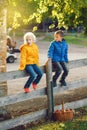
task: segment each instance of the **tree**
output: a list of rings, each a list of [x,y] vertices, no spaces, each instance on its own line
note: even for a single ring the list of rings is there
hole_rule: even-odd
[[[6,35],[6,12],[7,0],[0,0],[0,72],[5,72],[6,70],[6,41],[5,43]],[[7,82],[0,82],[0,96],[2,96],[7,95]]]
[[[8,21],[9,25],[13,27],[14,28],[21,26],[21,25],[33,23],[40,24],[42,22],[44,25],[44,21],[48,21],[48,19],[58,19],[58,26],[60,27],[62,26],[66,28],[69,26],[73,25],[75,27],[79,25],[79,24],[83,24],[85,26],[85,30],[87,28],[85,23],[84,20],[87,19],[87,15],[84,15],[84,18],[83,20],[83,7],[85,11],[87,8],[87,0],[62,0],[64,1],[60,0],[9,0],[8,13]]]
[[[43,19],[47,16],[52,18],[56,17],[58,20],[58,27],[64,26],[62,27],[68,28],[68,26],[72,26],[76,27],[80,24],[82,24],[85,28],[85,33],[87,29],[86,18],[87,20],[87,15],[84,15],[87,13],[85,13],[87,9],[87,0],[63,0],[65,1],[59,0],[41,0],[39,4],[39,8],[38,8],[35,16],[37,16],[38,15],[37,14],[41,15],[39,16],[38,17],[40,17],[42,22],[43,21],[45,20]],[[43,17],[44,15],[45,17]],[[36,19],[38,18],[36,17]]]
[[[82,14],[79,18],[78,20],[82,21],[83,24],[85,28],[84,28],[86,36],[87,34],[87,14],[86,16],[87,12],[87,7],[83,7],[82,9],[81,7],[81,14]]]
[[[34,12],[36,12],[37,6],[38,6],[36,0],[9,0],[8,10],[7,14],[8,12],[7,19],[8,26],[13,28],[14,29],[18,28],[19,27],[25,25],[29,25],[27,24],[32,23],[31,19],[32,13],[34,17]]]

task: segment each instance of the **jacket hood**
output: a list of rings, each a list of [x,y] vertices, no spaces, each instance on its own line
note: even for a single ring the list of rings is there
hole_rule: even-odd
[[[26,43],[22,44],[20,47],[20,52],[24,46],[25,47],[30,46]],[[33,44],[33,43],[32,42],[32,44]]]
[[[20,52],[22,49],[26,44],[22,44],[20,47]]]

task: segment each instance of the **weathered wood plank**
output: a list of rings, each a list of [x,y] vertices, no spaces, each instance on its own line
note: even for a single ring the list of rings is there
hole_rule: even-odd
[[[69,82],[67,87],[62,87],[62,88],[58,86],[54,88],[54,97],[55,105],[60,105],[62,102],[63,100],[65,103],[65,105],[71,108],[78,108],[87,104],[87,79],[82,79],[77,81],[70,83]],[[47,100],[46,99],[44,103],[43,100],[43,99],[46,98],[46,88],[42,88],[27,94],[23,93],[11,96],[1,97],[0,100],[0,107],[11,106],[12,104],[14,108],[15,104],[17,105],[17,103],[24,103],[25,101],[29,103],[29,102],[32,98],[34,102],[34,99],[35,101],[35,108],[38,101],[38,100],[35,100],[37,98],[39,99],[39,105],[41,105],[37,107],[40,108],[46,108],[46,104]],[[42,118],[46,116],[46,111],[42,110],[28,115],[21,116],[17,118],[6,121],[0,123],[0,129],[6,130],[17,126],[25,124],[35,120],[38,119]],[[28,76],[25,71],[15,71],[3,73],[0,73],[0,82],[2,81],[13,80],[11,79],[21,78],[27,76]],[[69,63],[69,67],[70,69],[78,67],[87,66],[87,58],[78,60],[70,61]],[[45,66],[41,66],[41,69],[44,71],[42,72],[46,72]],[[42,103],[43,101],[43,105]],[[72,107],[71,105],[72,103]],[[72,102],[73,101],[75,102]],[[70,103],[67,103],[68,102]]]
[[[1,82],[5,81],[19,78],[26,77],[27,75],[25,71],[21,71],[17,70],[16,71],[12,71],[8,72],[0,73],[0,82]],[[87,64],[87,58],[83,58],[85,59],[74,60],[69,62],[69,67],[70,69],[78,67],[86,66]],[[44,71],[42,72],[46,72],[45,67],[46,66],[41,66],[41,69]]]
[[[25,94],[27,93],[22,93],[14,95],[4,97],[0,97],[0,107],[7,105],[8,105],[20,102],[26,101],[31,99],[40,97],[45,96],[46,96],[46,88],[40,88],[42,89],[38,89],[35,91],[30,91],[32,92]],[[78,93],[81,87],[83,90],[85,85],[86,86],[87,86],[87,79],[82,79],[77,81],[74,82],[74,81],[70,83],[69,83],[67,87],[58,87],[60,86],[55,87],[53,91],[54,91],[54,94],[58,93],[56,94],[60,95],[59,94],[64,92],[65,91],[69,91],[70,90],[71,92],[71,89],[73,93],[75,88],[75,90],[78,89],[79,89],[77,93]],[[85,88],[87,88],[87,87],[86,87]]]
[[[80,100],[86,98],[87,98],[87,85],[86,87],[82,87],[70,90],[67,90],[58,94],[56,93],[53,95],[56,96],[55,102],[56,106],[58,104],[59,106],[60,100],[62,104],[62,101],[66,102],[70,102]]]
[[[0,82],[1,82],[14,79],[27,77],[29,75],[24,71],[14,70],[16,71],[10,71],[2,73],[0,73]],[[41,66],[42,71],[45,73],[45,67],[43,66]]]
[[[41,119],[46,117],[47,111],[47,109],[46,111],[45,109],[40,111],[34,112],[31,114],[27,114],[23,116],[18,117],[14,119],[9,119],[11,120],[4,121],[0,123],[0,130],[7,130],[15,127],[29,123],[33,121]]]
[[[0,123],[0,130],[5,130],[9,129],[22,125],[29,123],[31,123],[33,121],[41,119],[46,117],[47,113],[47,110],[45,109],[43,110],[38,111],[36,112],[32,112],[34,113],[24,115],[16,118],[4,121]],[[66,103],[64,105],[65,110],[66,108],[70,108],[74,109],[82,107],[86,105],[87,103],[87,98],[85,99],[84,99],[77,101]],[[59,106],[55,106],[54,109],[55,110],[61,109],[62,108],[61,105],[57,105]]]
[[[87,58],[83,58],[85,59],[81,59],[69,61],[69,69],[80,67],[85,66],[87,66]]]
[[[33,100],[25,100],[24,102],[16,103],[6,106],[3,104],[3,109],[4,107],[7,111],[8,110],[9,113],[11,113],[12,117],[19,116],[24,113],[27,113],[25,114],[33,112],[47,108],[47,101],[48,103],[47,98],[47,96],[40,96],[42,97],[31,99]],[[74,101],[78,101],[84,99],[84,98],[87,99],[87,87],[84,87],[76,89],[72,90],[68,90],[60,93],[54,93],[54,106],[59,105],[62,103],[63,100],[66,104],[67,102],[69,103],[73,101],[74,103]],[[86,103],[85,105],[87,105]]]
[[[35,91],[34,90],[29,93],[22,93],[9,96],[4,97],[0,97],[0,107],[3,106],[12,104],[24,101],[36,98],[41,97],[47,94],[46,93],[45,90],[46,92],[45,88],[40,88],[42,89],[39,89]]]
[[[64,91],[65,90],[70,90],[81,87],[87,86],[87,78],[83,78],[85,79],[80,79],[75,81],[69,82],[68,81],[67,86],[65,86],[61,87],[58,83],[57,87],[54,88],[54,93],[58,93],[58,94]]]
[[[84,99],[76,101],[68,102],[64,103],[64,108],[67,109],[71,109],[69,108],[74,109],[80,108],[86,106],[87,106],[87,98]],[[62,109],[62,104],[60,105],[58,105],[54,107],[54,109],[55,111],[59,109]]]

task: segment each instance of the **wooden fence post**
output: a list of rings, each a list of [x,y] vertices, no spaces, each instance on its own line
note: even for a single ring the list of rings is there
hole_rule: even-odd
[[[52,119],[54,108],[53,94],[52,80],[52,65],[51,60],[48,60],[46,64],[46,79],[47,91],[48,105],[48,118],[51,119]]]

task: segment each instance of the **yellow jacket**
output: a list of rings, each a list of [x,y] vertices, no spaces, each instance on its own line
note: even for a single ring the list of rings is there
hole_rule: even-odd
[[[24,70],[27,64],[28,65],[35,64],[39,65],[39,53],[37,45],[34,43],[33,43],[30,45],[26,43],[22,45],[21,44],[20,50],[20,54],[21,52],[20,57],[20,65],[19,70]]]

